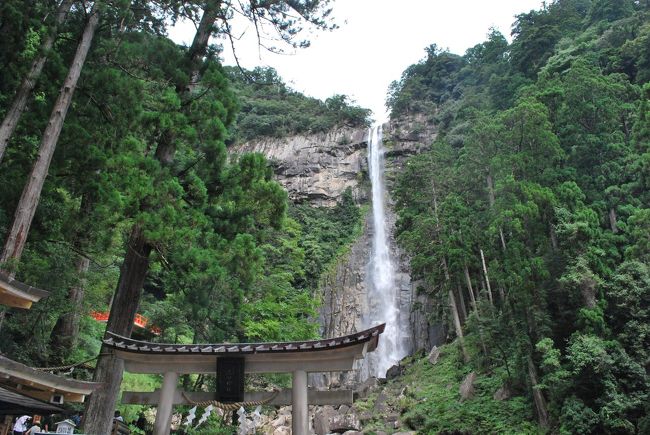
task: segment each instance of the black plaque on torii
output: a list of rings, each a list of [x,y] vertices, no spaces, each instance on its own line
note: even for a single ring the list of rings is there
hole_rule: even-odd
[[[239,402],[244,402],[244,369],[245,359],[241,357],[221,357],[217,359],[217,385],[216,400],[226,403]]]

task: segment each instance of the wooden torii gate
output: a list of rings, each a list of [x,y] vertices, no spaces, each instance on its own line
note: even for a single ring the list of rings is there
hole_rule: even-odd
[[[364,331],[336,338],[296,342],[185,345],[181,344],[162,344],[134,340],[108,332],[104,344],[119,358],[124,360],[125,370],[132,373],[163,374],[163,384],[161,389],[150,393],[124,392],[122,403],[157,404],[158,408],[154,428],[154,435],[165,435],[170,433],[172,409],[174,404],[189,404],[186,396],[197,402],[207,400],[202,393],[181,393],[177,387],[178,379],[181,374],[199,373],[208,374],[217,372],[219,361],[230,364],[234,359],[243,368],[240,379],[227,381],[236,384],[243,391],[243,373],[292,373],[292,389],[279,394],[270,404],[292,404],[292,430],[294,435],[306,435],[309,431],[308,404],[334,404],[352,401],[352,392],[344,391],[309,391],[307,374],[311,372],[331,372],[352,370],[355,361],[364,358],[367,352],[374,351],[378,345],[379,335],[384,331],[385,323]],[[260,400],[259,392],[244,397],[245,401]],[[237,373],[237,365],[227,368]],[[224,401],[222,391],[219,400]]]

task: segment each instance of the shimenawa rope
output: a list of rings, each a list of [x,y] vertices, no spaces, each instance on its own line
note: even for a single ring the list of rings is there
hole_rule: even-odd
[[[199,402],[192,400],[183,390],[182,395],[187,402],[194,406],[203,407],[211,405],[224,411],[233,411],[237,410],[241,407],[249,407],[263,405],[267,404],[274,400],[281,391],[277,389],[275,389],[269,397],[262,400],[256,401],[251,401],[227,403],[220,402],[215,400],[203,401],[199,401]]]
[[[108,354],[101,354],[83,361],[67,365],[62,366],[50,367],[35,367],[34,370],[43,371],[64,371],[80,366],[97,359],[101,356],[104,356]]]

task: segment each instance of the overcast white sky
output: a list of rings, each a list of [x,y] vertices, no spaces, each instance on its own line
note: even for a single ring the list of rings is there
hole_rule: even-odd
[[[311,46],[288,55],[277,55],[258,49],[252,28],[242,22],[237,23],[237,33],[245,35],[237,44],[237,54],[243,67],[272,66],[292,88],[321,99],[337,94],[348,94],[361,106],[372,109],[378,121],[386,118],[384,103],[388,86],[394,80],[398,79],[405,68],[423,58],[425,48],[433,43],[461,55],[466,49],[485,40],[490,27],[495,27],[509,38],[511,25],[516,14],[541,7],[541,0],[334,0],[334,20],[341,27],[331,32],[319,32],[311,36]],[[194,36],[194,27],[190,24],[179,24],[169,32],[172,39],[188,46]],[[224,54],[226,64],[235,64],[227,45]]]

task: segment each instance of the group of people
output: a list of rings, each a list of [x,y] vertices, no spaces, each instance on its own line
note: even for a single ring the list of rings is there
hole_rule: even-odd
[[[51,416],[43,418],[42,416],[38,415],[31,416],[29,415],[23,415],[16,418],[12,430],[13,435],[34,435],[38,433],[54,430],[54,425]],[[76,413],[68,418],[77,426],[79,426],[81,421],[81,414]]]
[[[35,435],[43,430],[47,431],[48,430],[47,425],[44,430],[40,427],[41,421],[40,416],[35,416],[38,418],[33,418],[28,415],[24,415],[17,418],[14,424],[13,429],[13,435]]]
[[[33,416],[27,415],[23,415],[16,418],[13,427],[13,435],[35,435],[41,432],[47,432],[53,424],[49,421],[45,421],[42,417],[37,415]],[[146,419],[142,413],[134,424],[138,428],[144,429],[146,425]],[[68,417],[76,426],[80,425],[82,417],[78,412],[70,417]],[[120,411],[115,411],[114,420],[119,421],[124,423],[124,419],[121,415]]]

